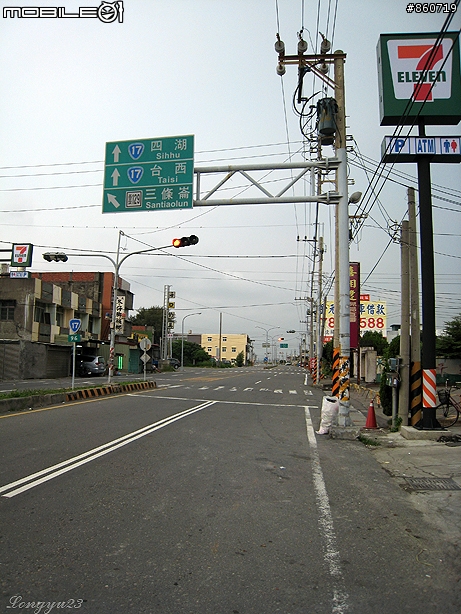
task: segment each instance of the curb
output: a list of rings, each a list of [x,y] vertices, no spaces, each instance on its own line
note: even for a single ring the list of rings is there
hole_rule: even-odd
[[[6,399],[0,399],[0,414],[18,411],[29,410],[57,404],[100,397],[109,395],[157,388],[156,381],[149,381],[127,384],[120,384],[80,390],[77,391],[48,394],[34,395],[26,397],[18,397]]]
[[[97,388],[85,389],[72,392],[66,393],[66,401],[73,401],[91,398],[95,398],[112,394],[122,393],[155,388],[157,387],[156,382],[151,381],[147,382],[143,382],[127,384],[120,384],[105,386]]]

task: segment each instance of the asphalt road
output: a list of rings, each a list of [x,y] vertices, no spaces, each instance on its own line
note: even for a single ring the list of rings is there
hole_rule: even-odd
[[[391,480],[360,441],[331,440],[317,434],[322,393],[307,386],[304,371],[293,366],[266,370],[258,367],[226,370],[193,370],[155,375],[159,389],[65,405],[0,418],[0,613],[72,611],[93,614],[249,614],[400,613],[449,614],[461,611],[459,552],[439,535],[409,503],[409,496]]]

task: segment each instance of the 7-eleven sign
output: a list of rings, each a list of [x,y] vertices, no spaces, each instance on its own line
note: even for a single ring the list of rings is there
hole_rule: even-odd
[[[381,35],[378,47],[378,62],[380,94],[381,125],[395,125],[400,123],[401,117],[408,114],[405,123],[411,125],[418,114],[428,124],[457,124],[461,118],[461,107],[459,103],[461,90],[459,43],[456,33],[448,32],[445,38],[439,40],[437,34],[421,34]]]
[[[33,244],[13,244],[12,249],[11,266],[16,267],[30,267],[32,263]]]

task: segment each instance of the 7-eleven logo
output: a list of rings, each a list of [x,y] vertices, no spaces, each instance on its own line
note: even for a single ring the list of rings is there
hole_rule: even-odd
[[[416,101],[422,102],[426,100],[431,102],[437,99],[449,99],[451,95],[452,73],[452,58],[449,52],[452,45],[452,39],[447,39],[436,44],[436,39],[388,40],[388,48],[395,98],[406,100],[412,98]]]
[[[12,244],[12,253],[11,264],[14,268],[14,266],[31,266],[32,254],[33,246],[30,244]]]

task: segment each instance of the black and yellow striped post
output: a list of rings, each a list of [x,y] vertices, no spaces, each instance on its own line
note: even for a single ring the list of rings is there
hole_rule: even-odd
[[[340,362],[340,348],[333,348],[333,366],[332,389],[332,396],[335,396],[339,398],[340,394],[339,374]]]
[[[410,382],[410,425],[414,427],[422,420],[422,395],[421,362],[411,362]]]

